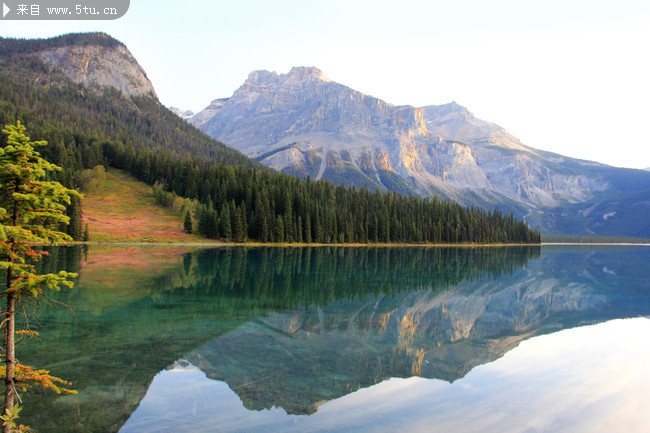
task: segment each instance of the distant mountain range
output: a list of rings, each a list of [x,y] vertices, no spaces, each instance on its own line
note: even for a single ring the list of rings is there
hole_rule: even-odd
[[[316,67],[296,67],[286,74],[255,70],[231,98],[215,99],[210,105],[190,118],[189,122],[213,137],[276,170],[304,177],[329,179],[336,183],[424,196],[441,195],[468,206],[494,207],[513,212],[548,233],[564,233],[650,237],[650,202],[643,198],[650,193],[650,174],[641,170],[624,169],[572,158],[528,147],[499,126],[476,118],[465,108],[455,103],[423,107],[395,106],[327,79]]]
[[[545,233],[650,237],[650,172],[641,170],[621,169],[529,148],[497,125],[475,118],[467,109],[454,103],[428,107],[395,106],[331,81],[315,68],[298,67],[285,74],[256,70],[230,98],[218,99],[197,114],[176,108],[172,111],[213,137],[276,170],[298,176],[329,179],[336,183],[424,196],[441,195],[465,205],[511,211]],[[6,72],[8,86],[0,97],[13,106],[30,106],[33,114],[63,126],[62,112],[78,125],[83,125],[89,137],[101,130],[106,139],[130,142],[137,146],[202,158],[222,158],[252,167],[258,164],[179,121],[159,104],[152,82],[124,44],[104,34],[93,33],[38,40],[0,39],[0,69]],[[80,86],[56,97],[54,87],[68,88],[70,80]],[[37,93],[52,94],[49,109]],[[28,94],[42,102],[24,105]]]
[[[102,165],[124,170],[150,186],[158,186],[156,200],[168,208],[178,202],[174,195],[191,200],[194,230],[206,238],[241,241],[328,243],[383,242],[487,243],[540,242],[539,232],[508,216],[482,209],[465,209],[457,203],[362,190],[340,188],[327,181],[308,181],[277,172],[212,138],[181,119],[159,102],[147,77],[123,44],[104,34],[72,34],[47,40],[0,39],[0,126],[21,120],[27,125],[31,137],[49,142],[41,151],[44,157],[64,168],[56,177],[69,187],[82,188],[88,181],[82,170]],[[79,212],[69,211],[75,218],[73,237],[81,238]]]
[[[170,111],[180,117],[184,120],[188,120],[192,118],[195,114],[193,111],[189,110],[182,110],[176,107],[169,107]]]

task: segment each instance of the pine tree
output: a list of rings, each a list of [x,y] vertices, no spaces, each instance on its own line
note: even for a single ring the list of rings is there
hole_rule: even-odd
[[[238,242],[245,242],[247,239],[247,232],[248,224],[246,216],[246,207],[245,202],[242,202],[241,206],[239,209],[239,214],[240,214],[239,218],[241,223],[242,229],[242,233],[241,238]]]
[[[85,224],[84,233],[83,231],[82,239],[80,239],[84,242],[88,242],[90,240],[89,237],[89,233],[88,224]]]
[[[190,211],[188,210],[185,215],[184,224],[184,232],[190,234],[192,234],[192,222],[191,218]]]
[[[230,214],[230,209],[227,203],[223,203],[220,218],[221,234],[228,240],[230,240],[232,236],[232,230]]]
[[[209,228],[210,237],[215,239],[221,236],[221,230],[219,222],[219,218],[217,213],[215,209],[211,208],[209,212],[209,224],[210,230]]]
[[[295,239],[294,235],[295,231],[293,226],[294,222],[293,217],[293,210],[289,193],[285,194],[284,207],[284,215],[283,219],[285,224],[285,233],[284,235],[288,243],[289,242],[293,242]]]
[[[251,210],[251,215],[247,225],[246,232],[246,239],[253,238],[253,239],[257,238],[256,232],[257,222],[257,217],[254,210],[252,212]]]
[[[58,230],[59,224],[67,224],[70,218],[64,214],[73,197],[79,197],[78,192],[64,187],[58,182],[41,180],[49,173],[62,170],[61,168],[44,160],[33,147],[46,145],[45,141],[33,142],[25,135],[25,128],[19,121],[14,125],[9,125],[1,131],[7,135],[7,145],[0,150],[0,258],[0,269],[6,270],[6,308],[1,326],[5,334],[3,350],[5,365],[0,371],[5,381],[5,397],[3,413],[0,417],[3,421],[3,433],[13,432],[20,407],[14,404],[18,389],[25,390],[35,385],[53,389],[57,392],[75,392],[58,387],[55,383],[68,384],[64,381],[19,363],[15,355],[15,316],[17,307],[44,294],[44,288],[58,290],[60,285],[72,287],[72,282],[68,280],[78,275],[62,271],[57,274],[36,275],[33,262],[48,253],[34,248],[37,243],[57,243],[73,240],[69,235]]]
[[[66,214],[69,218],[69,223],[65,232],[71,236],[75,240],[80,240],[82,237],[81,212],[81,201],[79,197],[73,196],[71,199],[70,205],[67,207]]]
[[[302,217],[300,216],[298,216],[298,220],[296,229],[297,239],[296,237],[296,242],[301,243],[303,243],[303,230]]]
[[[281,215],[278,215],[275,223],[274,230],[274,237],[273,241],[276,242],[283,242],[284,240],[284,223]]]
[[[198,233],[203,236],[207,237],[210,223],[208,219],[209,219],[209,214],[207,206],[202,206],[201,209],[197,226]]]
[[[304,238],[303,238],[305,243],[311,243],[312,241],[311,228],[311,219],[309,211],[306,215],[305,221],[304,234]]]
[[[232,238],[234,242],[243,242],[243,223],[242,223],[240,210],[235,204],[233,199],[230,206],[230,215],[232,227]]]

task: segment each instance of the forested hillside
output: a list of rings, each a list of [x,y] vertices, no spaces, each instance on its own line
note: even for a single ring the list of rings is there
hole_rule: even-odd
[[[61,71],[32,54],[39,50],[25,43],[0,39],[0,123],[4,125],[19,120],[25,124],[32,139],[47,140],[49,144],[42,152],[43,156],[65,169],[56,176],[66,187],[78,187],[87,180],[83,171],[101,164],[123,169],[154,187],[161,201],[170,196],[179,196],[194,200],[191,216],[199,233],[209,238],[242,241],[249,239],[270,242],[431,242],[440,243],[539,242],[539,234],[509,215],[479,210],[469,210],[448,201],[338,187],[327,181],[313,181],[276,173],[200,132],[177,117],[151,96],[126,97],[116,89],[104,88],[99,91],[74,83]],[[78,240],[83,229],[78,222],[81,209],[77,202],[69,210],[73,222],[67,230]],[[75,37],[68,37],[63,43],[75,43]],[[83,35],[76,35],[84,43],[90,43]]]

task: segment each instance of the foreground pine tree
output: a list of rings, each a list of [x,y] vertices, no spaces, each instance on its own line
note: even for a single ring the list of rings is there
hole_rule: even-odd
[[[65,387],[68,383],[50,375],[48,371],[35,369],[19,363],[15,354],[16,335],[34,335],[30,330],[15,331],[17,306],[31,298],[48,298],[45,289],[59,290],[60,285],[71,287],[73,283],[67,279],[77,277],[72,273],[62,271],[57,274],[36,275],[32,264],[47,253],[37,246],[44,244],[57,244],[71,240],[70,236],[57,230],[60,225],[69,223],[69,217],[64,213],[72,198],[80,197],[76,191],[63,187],[60,183],[46,180],[48,173],[62,169],[44,160],[33,147],[46,145],[45,141],[33,142],[25,135],[25,128],[19,121],[14,125],[9,125],[1,131],[6,135],[6,146],[0,149],[0,268],[5,274],[5,284],[6,308],[2,313],[1,327],[4,332],[4,343],[2,347],[2,355],[5,365],[0,368],[0,374],[5,383],[5,399],[1,419],[4,433],[29,430],[25,427],[16,423],[21,408],[14,401],[20,401],[18,391],[22,392],[34,386],[41,386],[58,392],[75,393]]]

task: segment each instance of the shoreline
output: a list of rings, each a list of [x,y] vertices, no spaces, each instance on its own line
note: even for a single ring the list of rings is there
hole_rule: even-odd
[[[468,248],[485,247],[503,247],[526,246],[541,246],[544,244],[522,244],[512,243],[474,244],[452,243],[439,244],[391,243],[285,243],[273,243],[251,242],[238,243],[234,242],[167,242],[131,242],[117,241],[113,242],[103,241],[89,241],[85,242],[77,241],[67,243],[64,245],[122,245],[145,246],[182,246],[205,247],[297,247],[349,247],[360,248],[365,247],[369,248],[378,247],[384,248],[389,247],[423,247],[427,248],[438,247],[464,247]]]
[[[472,244],[458,243],[430,244],[398,243],[285,243],[242,242],[244,243],[225,242],[145,242],[105,241],[73,241],[61,245],[63,246],[72,245],[141,246],[182,246],[212,248],[219,247],[275,247],[294,248],[317,247],[382,248],[430,248],[443,247],[466,248],[499,247],[562,246],[650,246],[650,243],[609,242],[546,242],[529,244],[509,243]]]

